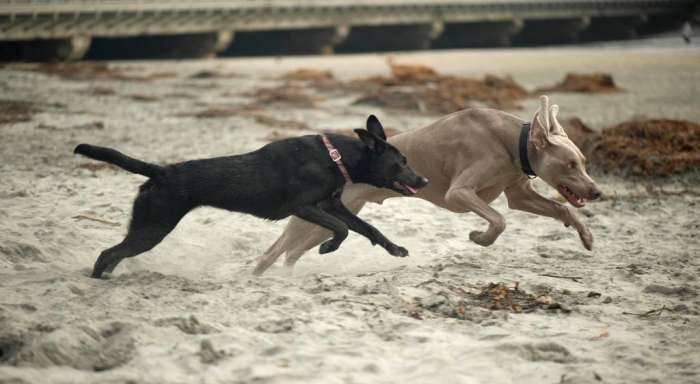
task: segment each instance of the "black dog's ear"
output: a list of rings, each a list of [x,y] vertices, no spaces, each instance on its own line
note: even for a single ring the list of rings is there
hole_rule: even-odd
[[[382,125],[378,119],[375,115],[370,115],[367,120],[366,127],[369,132],[386,141],[387,139]]]
[[[362,129],[355,129],[354,131],[359,137],[362,142],[371,150],[379,154],[383,153],[386,148],[387,144],[385,141],[378,137],[374,134],[366,130]]]

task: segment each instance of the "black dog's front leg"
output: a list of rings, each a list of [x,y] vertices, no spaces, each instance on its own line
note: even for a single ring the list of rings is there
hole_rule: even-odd
[[[342,201],[339,199],[333,199],[330,203],[329,209],[335,216],[341,220],[352,230],[366,237],[374,244],[378,244],[388,251],[387,252],[394,256],[400,257],[404,257],[408,256],[408,251],[403,247],[396,245],[388,239],[377,229],[357,216],[343,205]]]
[[[348,226],[344,222],[316,206],[306,206],[296,211],[295,216],[312,223],[316,224],[332,231],[334,234],[333,238],[320,245],[319,253],[323,254],[335,251],[339,248],[340,244],[344,241],[348,234]]]

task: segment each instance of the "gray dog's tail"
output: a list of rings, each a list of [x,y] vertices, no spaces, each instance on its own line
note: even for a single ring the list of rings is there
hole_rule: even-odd
[[[85,144],[80,144],[74,149],[74,153],[83,155],[90,158],[113,164],[130,172],[140,174],[158,180],[164,176],[164,168],[160,166],[135,159],[113,149]]]

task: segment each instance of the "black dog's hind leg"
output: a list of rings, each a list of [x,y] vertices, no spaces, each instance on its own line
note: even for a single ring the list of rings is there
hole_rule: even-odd
[[[339,248],[340,244],[344,241],[348,234],[348,227],[344,222],[316,206],[306,206],[296,211],[295,215],[302,219],[318,225],[330,230],[334,233],[333,238],[320,245],[319,253],[323,254],[335,251]]]
[[[344,205],[340,199],[333,199],[330,203],[330,205],[327,210],[346,224],[349,228],[351,230],[362,235],[371,241],[373,245],[378,244],[388,251],[388,253],[394,256],[401,257],[408,256],[408,251],[403,247],[396,245],[388,239],[376,228],[363,220],[357,216]]]
[[[146,191],[140,194],[134,203],[132,218],[127,235],[122,242],[102,252],[95,263],[91,277],[100,278],[104,272],[112,272],[117,265],[125,258],[132,257],[152,249],[166,237],[174,228],[187,211],[182,209],[178,203],[163,193]]]

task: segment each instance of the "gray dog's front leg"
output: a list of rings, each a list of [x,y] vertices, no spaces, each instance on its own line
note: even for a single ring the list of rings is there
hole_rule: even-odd
[[[504,217],[498,212],[488,205],[484,200],[479,197],[474,189],[469,187],[451,187],[445,195],[445,202],[447,202],[453,211],[471,211],[488,221],[489,225],[486,231],[472,231],[469,235],[470,240],[482,246],[488,246],[494,243],[497,238],[504,230],[506,225]]]
[[[528,179],[505,190],[506,197],[510,208],[528,212],[543,216],[551,217],[562,221],[567,227],[572,226],[576,229],[583,244],[586,249],[591,250],[593,246],[593,236],[587,226],[579,221],[572,208],[552,200],[546,198],[537,193],[533,188]]]

